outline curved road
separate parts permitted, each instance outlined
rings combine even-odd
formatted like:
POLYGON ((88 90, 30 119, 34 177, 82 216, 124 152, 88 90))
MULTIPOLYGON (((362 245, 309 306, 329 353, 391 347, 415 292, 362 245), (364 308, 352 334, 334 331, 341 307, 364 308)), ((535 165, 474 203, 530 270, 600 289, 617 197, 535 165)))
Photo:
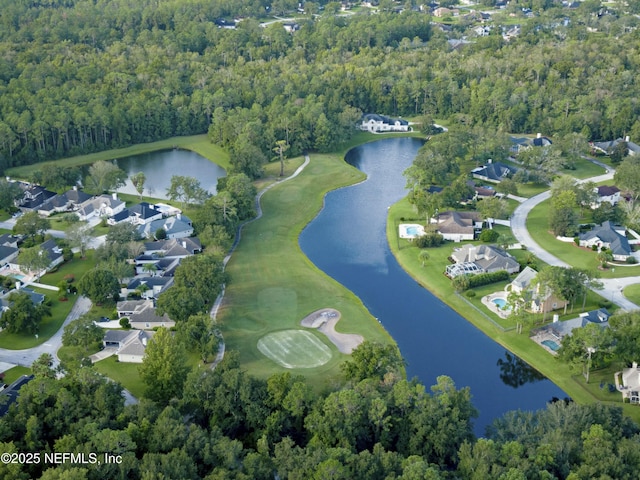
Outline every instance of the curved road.
MULTIPOLYGON (((550 265, 567 267, 571 266, 545 250, 533 240, 526 227, 526 219, 532 209, 540 203, 550 198, 550 191, 545 191, 521 203, 514 211, 511 218, 511 226, 513 233, 517 240, 536 256, 550 265)), ((592 289, 606 299, 611 301, 624 310, 630 311, 640 308, 639 306, 622 296, 622 289, 626 286, 633 284, 640 283, 640 276, 613 279, 602 279, 603 289, 592 289)), ((578 181, 582 183, 590 181, 596 183, 613 179, 615 171, 608 166, 596 160, 590 159, 589 160, 606 169, 607 173, 599 176, 578 181)))

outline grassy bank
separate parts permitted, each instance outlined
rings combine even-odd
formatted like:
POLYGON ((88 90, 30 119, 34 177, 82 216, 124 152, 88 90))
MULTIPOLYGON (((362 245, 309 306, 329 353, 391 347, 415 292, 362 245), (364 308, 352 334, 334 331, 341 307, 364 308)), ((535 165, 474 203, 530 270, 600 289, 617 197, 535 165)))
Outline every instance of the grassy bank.
MULTIPOLYGON (((242 239, 226 269, 231 278, 218 319, 222 327, 228 349, 239 352, 241 364, 254 375, 264 377, 283 371, 282 367, 263 356, 257 349, 257 341, 265 335, 279 330, 300 328, 300 321, 311 312, 322 308, 331 307, 340 311, 343 316, 335 329, 344 333, 358 333, 370 340, 385 342, 393 341, 354 295, 312 264, 302 252, 298 243, 299 234, 321 209, 325 192, 363 180, 364 174, 344 163, 343 154, 327 155, 312 154, 310 163, 296 179, 276 185, 262 197, 263 217, 247 225, 242 232, 242 239)), ((323 334, 312 332, 332 350, 332 359, 321 367, 306 369, 291 369, 292 374, 304 374, 316 387, 321 387, 338 374, 338 365, 346 358, 323 334)))
POLYGON ((174 137, 160 141, 135 145, 128 147, 51 161, 11 168, 6 171, 6 175, 18 178, 28 178, 32 172, 41 169, 43 165, 54 164, 60 167, 68 167, 86 165, 102 160, 111 160, 161 150, 177 148, 193 151, 223 167, 225 171, 229 169, 229 155, 221 148, 211 143, 205 134, 192 136, 174 137))
MULTIPOLYGON (((578 375, 530 339, 526 333, 519 334, 514 330, 505 331, 490 320, 490 311, 485 315, 483 311, 455 294, 451 286, 451 282, 443 273, 449 263, 447 259, 453 248, 453 244, 447 243, 440 247, 427 249, 430 255, 423 268, 419 255, 420 250, 409 242, 398 238, 398 224, 401 223, 401 218, 408 219, 416 216, 408 200, 404 199, 390 207, 387 226, 387 237, 393 254, 404 269, 417 281, 492 339, 518 356, 550 379, 576 401, 583 403, 589 403, 599 401, 606 403, 614 403, 622 407, 621 396, 598 395, 594 389, 600 389, 593 381, 587 385, 582 376, 578 375)), ((624 405, 625 412, 637 421, 640 421, 640 409, 624 405)), ((510 327, 506 322, 503 327, 510 327)), ((612 373, 609 382, 613 381, 612 373)))

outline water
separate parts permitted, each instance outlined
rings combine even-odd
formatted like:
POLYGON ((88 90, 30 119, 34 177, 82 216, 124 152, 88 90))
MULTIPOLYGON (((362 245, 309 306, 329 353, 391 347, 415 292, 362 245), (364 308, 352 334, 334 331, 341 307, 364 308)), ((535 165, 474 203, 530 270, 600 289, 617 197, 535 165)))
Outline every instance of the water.
POLYGON ((545 340, 541 342, 541 343, 549 348, 554 351, 558 351, 560 347, 555 341, 551 340, 545 340))
POLYGON ((119 192, 136 195, 138 194, 130 179, 131 176, 141 171, 145 174, 146 180, 143 195, 161 199, 167 199, 166 191, 170 187, 172 175, 194 177, 200 182, 200 186, 210 193, 215 195, 218 178, 226 175, 225 170, 221 167, 194 152, 177 149, 172 150, 159 151, 128 157, 117 160, 118 167, 127 172, 128 177, 126 185, 118 190, 119 192))
POLYGON ((374 317, 378 318, 397 343, 403 356, 408 363, 407 373, 410 378, 415 376, 427 386, 435 384, 438 375, 449 375, 459 388, 469 386, 480 415, 476 422, 476 434, 482 435, 487 424, 507 411, 516 409, 533 410, 542 408, 553 398, 565 398, 565 393, 526 364, 490 339, 406 274, 398 264, 389 249, 385 233, 387 208, 406 195, 405 180, 402 173, 411 163, 421 145, 417 139, 398 138, 362 145, 348 153, 347 161, 368 174, 368 180, 360 184, 331 192, 327 195, 324 208, 300 235, 300 247, 316 265, 359 296, 374 317))
POLYGON ((503 310, 506 305, 506 301, 504 299, 498 298, 496 298, 491 301, 503 310))

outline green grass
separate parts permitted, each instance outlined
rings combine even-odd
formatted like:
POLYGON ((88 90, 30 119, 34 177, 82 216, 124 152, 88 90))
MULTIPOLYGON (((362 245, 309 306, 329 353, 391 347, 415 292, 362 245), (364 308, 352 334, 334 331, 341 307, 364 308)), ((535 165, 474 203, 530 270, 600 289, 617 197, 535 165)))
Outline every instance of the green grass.
POLYGON ((91 164, 101 160, 111 160, 165 149, 180 148, 193 151, 214 162, 226 170, 230 168, 229 156, 223 149, 211 143, 205 134, 181 137, 175 137, 156 142, 136 145, 124 148, 111 150, 35 164, 11 168, 6 171, 6 175, 19 178, 28 178, 32 172, 41 169, 43 165, 52 164, 61 167, 70 167, 91 164))
POLYGON ((311 332, 304 330, 296 330, 291 329, 270 333, 260 339, 257 345, 261 353, 282 366, 286 368, 312 368, 321 366, 328 362, 332 357, 332 352, 322 341, 311 332))
POLYGON ((600 166, 595 164, 584 158, 579 158, 575 163, 575 169, 573 170, 563 169, 562 173, 572 176, 578 179, 583 179, 592 177, 602 175, 606 173, 604 169, 600 166))
MULTIPOLYGON (((569 243, 558 241, 555 237, 549 230, 549 222, 548 218, 550 201, 547 200, 537 205, 530 213, 527 219, 526 225, 529 232, 533 239, 544 249, 570 265, 576 267, 596 270, 599 266, 597 258, 597 253, 589 249, 578 247, 573 242, 569 243)), ((620 278, 630 276, 640 275, 640 265, 634 266, 629 266, 623 265, 619 266, 611 265, 615 268, 610 268, 600 271, 602 278, 620 278)))
POLYGON ((640 284, 634 284, 624 288, 623 293, 624 297, 636 304, 640 304, 640 284))
POLYGON ((16 366, 4 372, 5 375, 3 380, 5 384, 9 385, 15 381, 23 375, 29 375, 32 373, 30 368, 20 366, 16 366))
POLYGON ((117 361, 117 356, 114 355, 94 364, 93 368, 104 375, 121 384, 124 388, 128 390, 137 398, 143 397, 146 388, 140 377, 138 369, 140 364, 120 362, 117 361))
MULTIPOLYGON (((413 213, 412 206, 404 199, 391 207, 387 227, 387 235, 391 249, 401 265, 413 278, 495 341, 517 355, 550 379, 576 401, 582 403, 592 403, 600 399, 581 383, 580 377, 575 377, 573 371, 530 339, 526 333, 519 334, 512 330, 506 332, 494 325, 483 315, 465 301, 454 294, 450 281, 442 272, 449 263, 447 259, 453 246, 449 243, 441 247, 428 249, 431 257, 423 268, 418 256, 420 250, 408 242, 398 239, 397 226, 400 222, 400 217, 412 217, 413 213)), ((624 410, 637 421, 640 420, 640 409, 628 409, 624 410)), ((618 405, 622 405, 618 399, 618 405)))
MULTIPOLYGON (((357 333, 369 340, 391 343, 392 339, 369 313, 358 298, 312 264, 300 249, 297 238, 304 227, 321 209, 324 195, 327 191, 363 180, 364 174, 344 163, 343 154, 327 155, 312 154, 310 163, 296 179, 276 185, 262 197, 263 217, 244 228, 241 241, 226 269, 232 279, 227 287, 225 298, 218 318, 229 350, 239 351, 241 365, 254 375, 264 378, 283 371, 281 367, 261 354, 257 347, 258 340, 269 333, 281 330, 299 328, 301 320, 311 312, 324 308, 335 308, 343 314, 336 330, 345 333, 357 333)), ((305 375, 314 386, 322 387, 339 373, 338 365, 348 356, 339 353, 336 347, 329 344, 334 357, 325 365, 309 369, 291 369, 291 373, 305 375)))

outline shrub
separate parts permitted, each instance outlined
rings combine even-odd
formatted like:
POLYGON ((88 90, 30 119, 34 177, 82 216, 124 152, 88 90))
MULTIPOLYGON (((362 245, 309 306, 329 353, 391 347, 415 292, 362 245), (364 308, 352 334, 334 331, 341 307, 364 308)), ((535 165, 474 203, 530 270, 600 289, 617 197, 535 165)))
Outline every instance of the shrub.
POLYGON ((636 258, 632 256, 628 257, 627 256, 626 263, 629 264, 636 264, 637 262, 636 258))
POLYGON ((72 283, 75 281, 75 277, 74 274, 67 274, 62 278, 68 283, 72 283))
POLYGON ((120 326, 125 329, 130 329, 131 327, 129 320, 127 317, 122 317, 119 322, 120 326))
POLYGON ((482 231, 479 237, 479 240, 483 242, 489 243, 494 242, 499 238, 499 233, 495 230, 487 229, 482 231))
POLYGON ((591 249, 593 250, 591 251, 597 251, 597 247, 596 245, 592 245, 591 249))
POLYGON ((415 241, 415 245, 419 248, 436 247, 440 246, 444 242, 444 238, 441 234, 433 233, 426 233, 426 234, 416 238, 415 241))
POLYGON ((612 306, 612 302, 608 300, 605 299, 598 302, 599 307, 604 308, 611 308, 612 306))
POLYGON ((465 296, 469 298, 474 298, 476 296, 476 292, 473 290, 468 290, 465 292, 465 296))
POLYGON ((578 246, 580 245, 580 240, 578 236, 574 237, 574 240, 573 240, 577 247, 578 246))

